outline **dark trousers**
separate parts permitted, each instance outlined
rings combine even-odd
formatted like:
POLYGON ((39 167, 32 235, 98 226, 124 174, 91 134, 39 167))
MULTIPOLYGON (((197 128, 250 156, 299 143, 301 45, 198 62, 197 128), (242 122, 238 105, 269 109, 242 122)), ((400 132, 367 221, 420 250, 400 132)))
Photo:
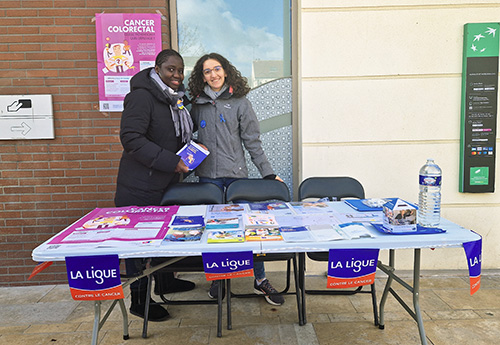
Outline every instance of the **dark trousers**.
MULTIPOLYGON (((115 207, 136 206, 143 206, 160 205, 161 200, 165 191, 166 190, 159 190, 147 191, 119 184, 117 186, 115 197, 115 207)), ((137 276, 143 271, 147 263, 147 259, 139 258, 135 259, 125 259, 126 276, 137 276)), ((147 278, 145 277, 133 282, 130 286, 131 290, 142 290, 147 288, 147 278)))

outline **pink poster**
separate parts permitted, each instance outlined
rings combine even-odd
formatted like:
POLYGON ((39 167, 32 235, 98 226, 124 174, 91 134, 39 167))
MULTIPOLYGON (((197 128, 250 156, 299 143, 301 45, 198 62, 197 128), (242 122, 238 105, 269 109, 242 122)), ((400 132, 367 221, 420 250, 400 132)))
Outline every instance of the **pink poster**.
POLYGON ((125 14, 96 14, 96 41, 99 95, 99 110, 105 112, 119 112, 123 110, 123 99, 130 90, 129 84, 131 77, 143 69, 154 66, 156 55, 162 50, 161 19, 160 14, 149 14, 127 13, 125 14))

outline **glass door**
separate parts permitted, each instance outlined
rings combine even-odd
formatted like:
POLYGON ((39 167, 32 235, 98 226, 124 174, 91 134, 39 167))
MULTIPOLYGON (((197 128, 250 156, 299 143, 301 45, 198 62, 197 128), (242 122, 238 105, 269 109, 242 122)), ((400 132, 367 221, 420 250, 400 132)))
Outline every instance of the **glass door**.
MULTIPOLYGON (((206 53, 215 52, 226 57, 247 79, 252 90, 247 96, 253 106, 259 120, 261 129, 261 138, 265 152, 275 171, 287 184, 292 192, 293 176, 292 96, 291 61, 291 0, 256 0, 252 1, 230 0, 177 0, 176 5, 177 35, 178 49, 184 59, 186 67, 185 80, 186 82, 197 59, 206 53)), ((247 154, 247 164, 251 178, 258 178, 260 175, 247 154)))

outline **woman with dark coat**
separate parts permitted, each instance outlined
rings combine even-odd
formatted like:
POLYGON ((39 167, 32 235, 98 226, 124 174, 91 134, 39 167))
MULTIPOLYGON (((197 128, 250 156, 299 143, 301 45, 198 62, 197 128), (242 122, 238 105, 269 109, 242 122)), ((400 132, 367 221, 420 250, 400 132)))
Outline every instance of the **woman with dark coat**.
MULTIPOLYGON (((125 97, 120 129, 120 138, 124 149, 119 167, 115 199, 115 207, 159 205, 163 194, 170 185, 179 182, 180 173, 188 173, 188 168, 176 153, 191 138, 193 125, 190 115, 184 105, 187 99, 184 95, 184 62, 179 53, 167 48, 157 55, 154 68, 148 68, 136 74, 130 81, 131 92, 125 97)), ((195 283, 174 278, 173 273, 155 274, 155 294, 193 290, 195 283)), ((131 302, 130 312, 134 315, 144 318, 147 282, 145 277, 131 284, 131 302)), ((159 305, 150 305, 149 321, 163 321, 170 317, 167 310, 159 305)), ((126 259, 126 267, 127 275, 137 275, 143 270, 144 259, 126 259)))

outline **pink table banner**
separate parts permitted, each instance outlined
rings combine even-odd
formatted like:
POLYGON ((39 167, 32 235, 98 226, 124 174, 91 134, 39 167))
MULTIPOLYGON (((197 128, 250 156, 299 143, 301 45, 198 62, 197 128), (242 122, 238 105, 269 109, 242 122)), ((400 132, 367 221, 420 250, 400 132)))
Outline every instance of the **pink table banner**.
POLYGON ((97 208, 78 220, 52 239, 48 244, 68 244, 95 243, 114 240, 115 241, 136 241, 163 240, 168 230, 168 225, 173 215, 175 215, 180 206, 147 206, 143 207, 133 206, 128 207, 110 208, 97 208))

